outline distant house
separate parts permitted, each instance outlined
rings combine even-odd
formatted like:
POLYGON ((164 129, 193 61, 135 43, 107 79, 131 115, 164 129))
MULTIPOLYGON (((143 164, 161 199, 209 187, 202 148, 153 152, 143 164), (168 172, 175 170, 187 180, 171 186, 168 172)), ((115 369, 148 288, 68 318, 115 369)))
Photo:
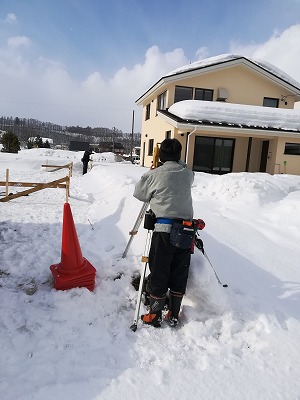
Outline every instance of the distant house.
POLYGON ((90 147, 89 142, 79 141, 70 141, 69 148, 70 151, 84 151, 89 150, 90 147))
POLYGON ((36 136, 38 137, 30 137, 28 138, 28 142, 32 143, 33 145, 39 141, 40 139, 44 145, 45 144, 48 142, 51 147, 53 146, 53 139, 49 138, 47 138, 36 136))
POLYGON ((133 155, 135 155, 140 156, 141 147, 140 146, 136 146, 134 147, 133 148, 133 155))
POLYGON ((174 71, 163 77, 147 90, 135 103, 143 107, 141 146, 141 164, 150 167, 152 161, 154 147, 168 137, 178 139, 182 145, 182 158, 193 170, 217 174, 232 172, 256 172, 300 174, 300 109, 294 109, 295 102, 300 101, 300 84, 283 72, 270 64, 237 55, 222 55, 187 65, 174 71))
POLYGON ((100 142, 99 145, 99 150, 101 153, 104 152, 111 152, 115 154, 120 154, 118 155, 124 154, 124 147, 121 143, 117 142, 100 142))

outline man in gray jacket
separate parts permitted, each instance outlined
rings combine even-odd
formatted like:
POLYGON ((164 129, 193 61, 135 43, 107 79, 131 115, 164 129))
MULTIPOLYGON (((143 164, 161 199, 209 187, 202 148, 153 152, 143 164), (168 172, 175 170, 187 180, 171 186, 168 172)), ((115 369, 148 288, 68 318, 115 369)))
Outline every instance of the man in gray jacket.
POLYGON ((149 171, 142 176, 140 181, 135 185, 134 197, 144 202, 150 202, 150 207, 156 217, 149 255, 149 261, 150 275, 149 279, 150 293, 150 308, 149 313, 141 316, 142 322, 160 328, 162 319, 162 310, 165 304, 166 295, 169 288, 169 311, 167 315, 167 320, 171 326, 177 326, 179 313, 183 296, 185 292, 187 283, 191 252, 191 248, 182 248, 170 243, 170 234, 174 222, 181 224, 191 222, 193 218, 193 212, 191 190, 194 174, 184 162, 180 161, 182 147, 178 139, 166 139, 160 144, 159 157, 163 164, 159 167, 149 171))

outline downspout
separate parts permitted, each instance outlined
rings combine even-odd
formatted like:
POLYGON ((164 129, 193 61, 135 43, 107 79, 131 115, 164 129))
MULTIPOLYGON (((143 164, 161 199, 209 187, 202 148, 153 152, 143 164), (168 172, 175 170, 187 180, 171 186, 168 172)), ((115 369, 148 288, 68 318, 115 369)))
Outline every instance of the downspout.
POLYGON ((188 157, 188 152, 190 139, 190 135, 194 133, 197 129, 197 128, 195 125, 194 128, 192 132, 187 132, 186 144, 185 153, 185 162, 187 165, 188 157))

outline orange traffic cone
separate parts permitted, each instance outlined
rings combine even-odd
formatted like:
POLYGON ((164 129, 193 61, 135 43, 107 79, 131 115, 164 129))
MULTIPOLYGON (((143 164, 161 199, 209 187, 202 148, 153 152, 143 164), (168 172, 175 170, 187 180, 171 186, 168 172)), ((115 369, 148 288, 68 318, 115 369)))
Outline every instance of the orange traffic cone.
POLYGON ((69 203, 65 203, 64 206, 63 225, 62 232, 62 239, 61 262, 58 264, 51 265, 50 268, 54 278, 54 288, 58 290, 64 290, 76 287, 85 287, 92 291, 95 286, 95 281, 96 269, 92 266, 90 262, 83 257, 82 254, 74 223, 69 203))

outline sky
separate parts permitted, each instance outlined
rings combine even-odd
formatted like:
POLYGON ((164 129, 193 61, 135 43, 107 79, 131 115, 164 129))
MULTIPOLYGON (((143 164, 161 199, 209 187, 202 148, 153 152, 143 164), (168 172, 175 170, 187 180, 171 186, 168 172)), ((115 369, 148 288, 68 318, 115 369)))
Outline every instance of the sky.
MULTIPOLYGON (((132 277, 137 277, 143 269, 142 256, 147 254, 147 232, 141 225, 130 246, 126 258, 122 257, 142 203, 133 197, 134 185, 148 169, 128 162, 116 163, 112 153, 93 154, 92 170, 82 176, 81 152, 45 149, 25 149, 16 154, 0 153, 0 181, 5 181, 7 168, 10 182, 49 182, 65 177, 66 170, 48 169, 40 165, 63 165, 73 162, 69 202, 71 213, 65 214, 65 189, 48 188, 1 204, 0 237, 0 394, 4 400, 154 400, 167 398, 187 400, 300 400, 300 364, 299 353, 300 331, 300 247, 300 176, 287 174, 241 173, 214 175, 196 172, 192 190, 194 217, 203 219, 207 225, 200 233, 208 259, 197 248, 192 257, 186 294, 183 299, 178 329, 171 329, 164 320, 160 329, 138 323, 136 332, 130 330, 135 315, 137 292, 132 285, 132 277), (95 287, 92 292, 82 287, 63 291, 54 289, 50 266, 61 263, 62 271, 76 277, 80 263, 66 264, 61 257, 67 243, 73 244, 96 270, 95 287), (62 218, 67 214, 65 225, 62 218), (215 270, 221 283, 216 280, 215 270)), ((27 189, 9 186, 10 194, 27 189)), ((142 304, 140 314, 147 311, 142 304)), ((2 186, 0 199, 6 190, 2 186)))
POLYGON ((68 125, 116 127, 124 132, 131 132, 134 112, 134 132, 141 131, 141 109, 134 103, 149 87, 167 73, 186 64, 216 55, 231 53, 257 58, 271 63, 284 71, 294 79, 300 82, 300 44, 298 39, 300 35, 300 0, 256 0, 244 2, 237 0, 188 0, 155 0, 148 2, 141 0, 85 0, 0 0, 0 115, 24 118, 34 118, 63 125, 68 125))

